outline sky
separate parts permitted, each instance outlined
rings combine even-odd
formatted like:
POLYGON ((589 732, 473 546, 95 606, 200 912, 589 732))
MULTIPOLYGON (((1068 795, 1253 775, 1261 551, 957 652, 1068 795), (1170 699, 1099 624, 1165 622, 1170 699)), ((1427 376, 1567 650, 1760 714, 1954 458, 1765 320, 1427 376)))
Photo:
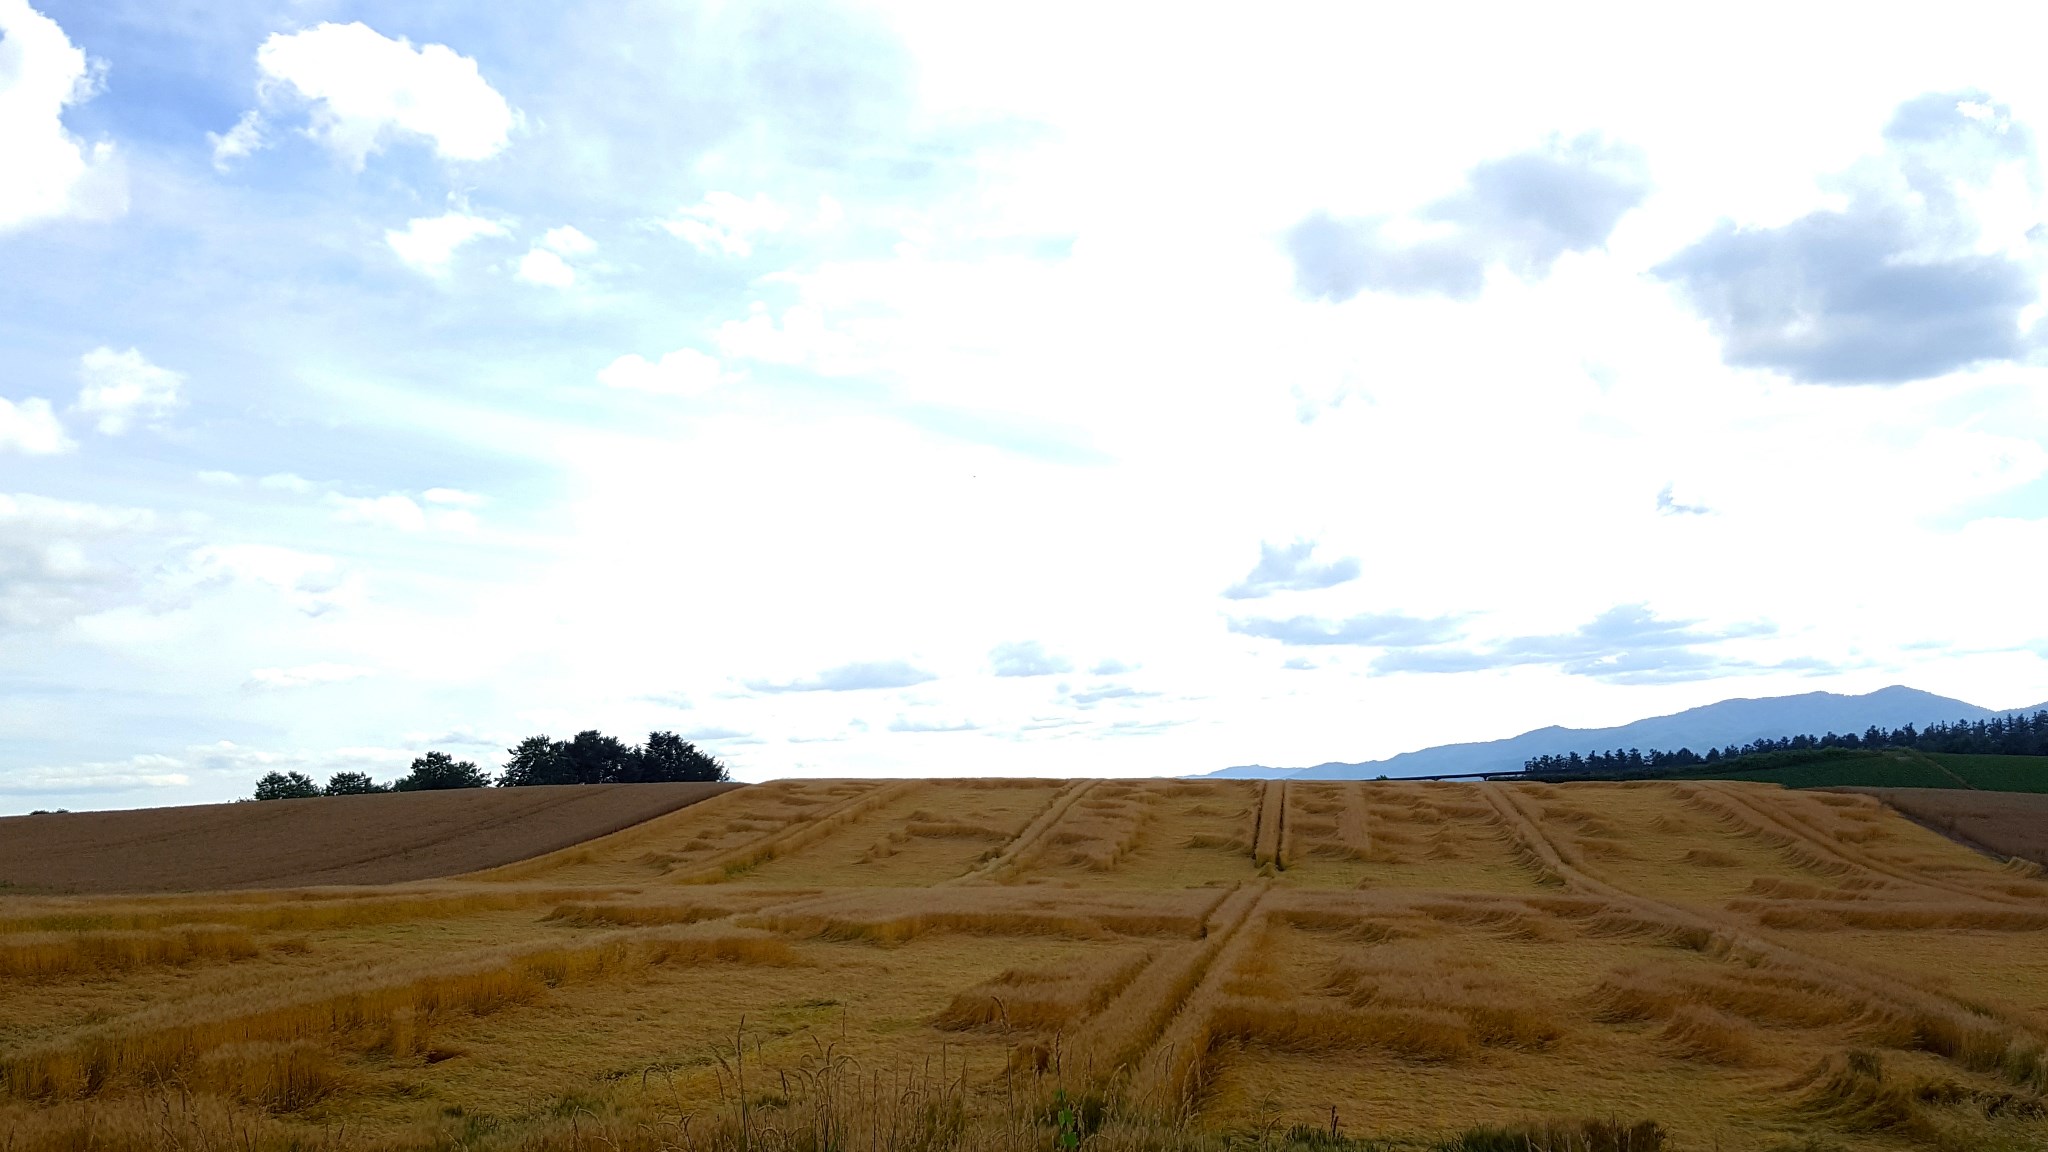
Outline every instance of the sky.
POLYGON ((738 777, 931 774, 1154 775, 1362 760, 1542 726, 1607 726, 1727 698, 1906 684, 1997 708, 2048 700, 2048 399, 2040 8, 1952 5, 1935 21, 1832 6, 1273 6, 0 0, 0 813, 224 801, 270 770, 395 776, 428 748, 495 767, 522 736, 674 730, 720 755, 738 777))

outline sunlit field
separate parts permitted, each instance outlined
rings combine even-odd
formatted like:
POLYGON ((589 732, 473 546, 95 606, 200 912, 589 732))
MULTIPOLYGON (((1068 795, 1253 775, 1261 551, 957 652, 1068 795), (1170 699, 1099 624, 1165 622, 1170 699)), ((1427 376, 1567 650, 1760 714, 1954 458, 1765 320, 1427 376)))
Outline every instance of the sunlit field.
POLYGON ((1420 783, 933 780, 783 782, 744 788, 554 854, 450 880, 391 886, 141 897, 0 898, 0 1149, 397 1149, 1168 1148, 1973 1149, 2048 1149, 2048 886, 2037 867, 1979 855, 1899 817, 1870 797, 1710 782, 1560 786, 1420 783))

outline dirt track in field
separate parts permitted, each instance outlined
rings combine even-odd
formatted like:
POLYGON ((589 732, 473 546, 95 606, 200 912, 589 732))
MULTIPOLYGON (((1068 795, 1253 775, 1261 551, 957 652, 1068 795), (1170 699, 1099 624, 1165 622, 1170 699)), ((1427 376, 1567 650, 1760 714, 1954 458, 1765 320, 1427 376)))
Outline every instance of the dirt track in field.
POLYGON ((523 860, 625 829, 739 785, 671 783, 435 791, 0 818, 0 883, 12 892, 86 893, 161 892, 331 885, 372 885, 445 877, 523 860))
POLYGON ((2048 865, 2048 794, 1998 792, 1951 789, 1915 789, 1862 788, 1841 790, 1872 794, 1913 821, 1976 848, 2048 865))

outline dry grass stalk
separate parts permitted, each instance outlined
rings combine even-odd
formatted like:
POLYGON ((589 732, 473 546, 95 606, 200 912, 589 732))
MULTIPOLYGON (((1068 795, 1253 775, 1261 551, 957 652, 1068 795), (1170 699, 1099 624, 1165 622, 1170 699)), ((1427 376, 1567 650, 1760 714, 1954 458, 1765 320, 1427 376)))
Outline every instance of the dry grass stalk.
POLYGON ((206 960, 240 960, 256 956, 260 950, 247 930, 220 926, 195 925, 177 929, 0 935, 0 976, 27 979, 48 979, 94 973, 113 973, 146 966, 183 965, 206 960))
POLYGON ((496 952, 425 970, 400 970, 329 981, 280 993, 269 1003, 250 1003, 246 993, 186 1001, 92 1028, 63 1041, 0 1055, 0 1082, 12 1096, 35 1098, 94 1094, 123 1077, 158 1080, 171 1076, 223 1044, 252 1041, 289 1042, 365 1031, 387 1035, 394 1015, 405 1010, 422 1020, 453 1011, 486 1014, 536 997, 562 982, 674 961, 732 961, 781 965, 795 959, 784 940, 764 933, 728 930, 713 932, 620 932, 578 947, 496 952))

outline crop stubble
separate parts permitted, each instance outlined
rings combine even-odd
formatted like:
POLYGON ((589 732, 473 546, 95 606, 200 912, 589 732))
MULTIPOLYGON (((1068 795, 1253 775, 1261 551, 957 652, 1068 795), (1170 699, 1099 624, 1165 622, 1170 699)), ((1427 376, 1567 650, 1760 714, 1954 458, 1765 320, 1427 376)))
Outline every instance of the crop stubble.
POLYGON ((53 1148, 92 1122, 113 1133, 178 1092, 192 1124, 271 1143, 329 1140, 342 1124, 362 1146, 563 1147, 680 1147, 678 1116, 707 1125, 746 1073, 769 1085, 742 1123, 820 1123, 821 1059, 899 1084, 938 1060, 964 1117, 951 1132, 960 1143, 1014 1146, 1019 1117, 1051 1099, 1102 1101, 1124 1146, 1326 1126, 1417 1146, 1471 1126, 1557 1116, 1654 1117, 1676 1148, 1765 1149, 1813 1137, 1847 1148, 2047 1147, 2048 881, 1934 836, 1867 797, 1719 783, 1528 785, 1312 781, 786 781, 737 790, 602 839, 466 877, 390 890, 0 901, 0 1070, 6 1123, 53 1148))

